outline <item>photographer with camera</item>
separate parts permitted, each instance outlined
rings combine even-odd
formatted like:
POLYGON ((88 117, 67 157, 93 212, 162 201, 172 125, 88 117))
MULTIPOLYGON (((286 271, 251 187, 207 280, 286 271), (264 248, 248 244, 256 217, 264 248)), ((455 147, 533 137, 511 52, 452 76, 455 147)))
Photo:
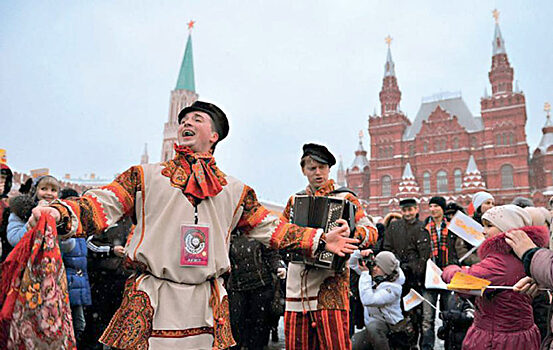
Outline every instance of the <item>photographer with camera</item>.
POLYGON ((369 342, 373 349, 385 350, 390 349, 388 335, 394 332, 397 327, 403 319, 402 311, 400 305, 402 290, 402 286, 405 281, 405 277, 403 272, 399 266, 399 261, 392 252, 387 251, 383 251, 374 256, 372 250, 368 249, 367 250, 355 251, 349 260, 350 268, 360 275, 359 285, 359 289, 361 301, 364 306, 365 325, 368 333, 369 342))
POLYGON ((439 327, 437 334, 438 338, 444 340, 444 345, 447 350, 462 350, 462 343, 469 328, 473 324, 475 308, 473 303, 467 298, 459 294, 456 294, 448 300, 448 304, 445 310, 440 312, 439 316, 443 321, 443 325, 439 327))

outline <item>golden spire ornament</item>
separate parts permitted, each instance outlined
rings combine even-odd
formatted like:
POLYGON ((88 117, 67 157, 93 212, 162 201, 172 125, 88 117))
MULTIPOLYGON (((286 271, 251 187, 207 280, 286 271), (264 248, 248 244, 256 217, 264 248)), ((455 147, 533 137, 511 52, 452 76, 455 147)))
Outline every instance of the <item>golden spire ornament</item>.
POLYGON ((549 118, 550 115, 551 107, 551 104, 548 102, 545 102, 544 105, 544 110, 549 118))
POLYGON ((494 18, 496 23, 499 23, 499 16, 500 12, 496 9, 495 8, 492 12, 494 18))
POLYGON ((387 44, 389 48, 393 39, 389 34, 385 39, 386 44, 387 42, 387 44))

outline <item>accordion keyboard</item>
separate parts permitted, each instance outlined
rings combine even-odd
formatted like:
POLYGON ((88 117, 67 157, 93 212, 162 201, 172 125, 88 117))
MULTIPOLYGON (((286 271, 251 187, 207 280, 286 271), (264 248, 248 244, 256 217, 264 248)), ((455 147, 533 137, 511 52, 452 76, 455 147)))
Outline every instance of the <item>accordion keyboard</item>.
POLYGON ((337 221, 339 219, 342 217, 343 209, 344 206, 340 203, 335 202, 331 202, 329 203, 328 214, 327 223, 328 223, 325 231, 328 232, 334 228, 338 226, 337 221))

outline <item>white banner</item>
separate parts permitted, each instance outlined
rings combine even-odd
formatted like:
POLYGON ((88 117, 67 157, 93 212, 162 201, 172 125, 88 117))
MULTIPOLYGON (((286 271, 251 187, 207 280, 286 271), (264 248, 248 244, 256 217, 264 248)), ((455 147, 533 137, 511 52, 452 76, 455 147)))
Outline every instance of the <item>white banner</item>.
POLYGON ((479 223, 460 211, 457 211, 451 220, 448 226, 449 230, 473 246, 478 247, 485 239, 483 234, 484 230, 483 226, 479 224, 479 223))
POLYGON ((425 283, 425 288, 430 289, 440 289, 447 290, 447 286, 445 282, 441 279, 442 271, 431 259, 428 259, 426 264, 425 283))
POLYGON ((413 289, 411 289, 409 293, 405 296, 403 297, 403 301, 404 311, 408 311, 412 309, 422 303, 425 299, 418 293, 413 289))

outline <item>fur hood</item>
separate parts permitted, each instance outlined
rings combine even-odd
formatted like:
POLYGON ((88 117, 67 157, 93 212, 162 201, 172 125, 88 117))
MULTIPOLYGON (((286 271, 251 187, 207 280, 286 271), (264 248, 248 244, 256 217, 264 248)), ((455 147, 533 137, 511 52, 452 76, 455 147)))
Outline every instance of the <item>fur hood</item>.
MULTIPOLYGON (((511 253, 512 249, 505 240, 505 233, 501 233, 491 238, 486 239, 478 249, 478 255, 480 259, 484 259, 487 256, 492 253, 508 254, 511 253)), ((521 228, 538 247, 547 247, 549 240, 549 234, 546 228, 542 226, 527 226, 521 228)))
POLYGON ((26 195, 20 195, 10 199, 10 208, 11 212, 17 215, 22 221, 26 222, 31 215, 32 209, 37 205, 34 201, 30 196, 26 195))

